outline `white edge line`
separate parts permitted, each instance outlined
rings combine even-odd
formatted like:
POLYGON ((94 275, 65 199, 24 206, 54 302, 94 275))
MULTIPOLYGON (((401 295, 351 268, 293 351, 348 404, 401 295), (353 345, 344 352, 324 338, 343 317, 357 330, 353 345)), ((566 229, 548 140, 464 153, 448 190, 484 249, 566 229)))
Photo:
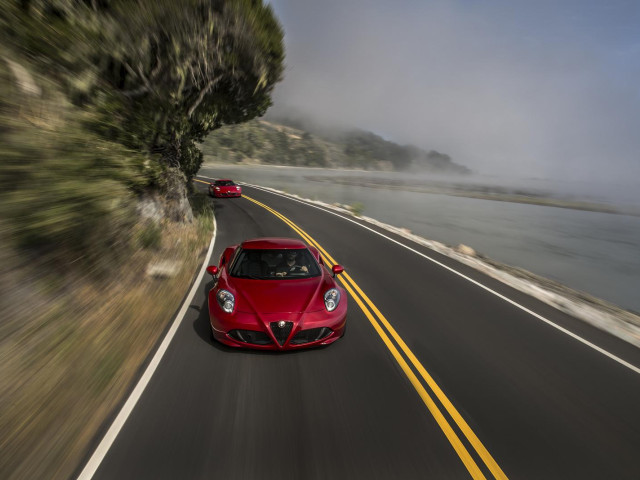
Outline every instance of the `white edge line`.
POLYGON ((190 291, 174 321, 150 363, 134 389, 116 417, 100 443, 78 477, 77 480, 90 480, 96 472, 143 393, 153 375, 172 340, 185 315, 205 273, 208 262, 213 250, 217 234, 217 227, 215 214, 213 218, 214 232, 203 265, 190 291))
POLYGON ((640 369, 632 364, 618 357, 559 325, 549 320, 541 315, 510 299, 475 280, 440 262, 427 255, 412 248, 386 235, 356 221, 331 210, 285 194, 282 194, 260 186, 244 183, 245 185, 310 206, 339 217, 353 223, 411 251, 424 258, 442 267, 476 285, 551 326, 589 347, 608 357, 638 374, 640 374, 640 369))

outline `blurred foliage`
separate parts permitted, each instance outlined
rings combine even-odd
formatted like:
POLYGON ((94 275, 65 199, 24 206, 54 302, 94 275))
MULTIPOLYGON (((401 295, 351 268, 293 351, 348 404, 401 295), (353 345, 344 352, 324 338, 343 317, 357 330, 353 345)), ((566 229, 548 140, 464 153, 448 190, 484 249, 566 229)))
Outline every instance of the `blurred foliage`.
POLYGON ((281 123, 254 120, 238 125, 226 126, 210 134, 201 146, 203 152, 210 160, 227 163, 250 163, 318 167, 351 168, 370 170, 428 170, 449 173, 470 173, 467 168, 453 162, 449 156, 433 151, 428 152, 411 145, 398 145, 370 132, 355 130, 340 131, 335 129, 329 132, 315 127, 313 134, 303 123, 282 118, 281 123))
POLYGON ((144 249, 154 249, 156 250, 160 247, 162 239, 162 227, 157 223, 152 221, 148 221, 140 230, 138 234, 138 239, 140 246, 144 249))
POLYGON ((84 128, 83 124, 93 113, 72 106, 51 81, 37 76, 42 93, 40 97, 26 95, 15 84, 5 62, 0 62, 0 155, 2 162, 0 169, 0 212, 13 239, 21 246, 50 257, 59 257, 62 262, 84 259, 82 263, 95 263, 107 252, 117 253, 120 245, 125 246, 128 240, 126 234, 133 221, 133 192, 144 187, 148 181, 143 173, 144 156, 121 145, 107 140, 84 128))
POLYGON ((203 156, 196 146, 210 130, 263 115, 270 104, 271 90, 283 73, 283 33, 270 7, 259 0, 34 0, 0 0, 0 157, 0 210, 21 247, 68 250, 87 254, 97 242, 109 248, 128 243, 134 195, 149 189, 166 189, 175 183, 166 178, 181 170, 180 178, 189 182, 201 165, 203 156))
MULTIPOLYGON (((0 409, 0 479, 68 479, 77 477, 77 468, 85 460, 91 441, 128 393, 141 368, 176 312, 176 307, 183 299, 185 286, 193 281, 195 271, 202 265, 212 236, 211 200, 203 193, 196 193, 190 200, 194 206, 194 223, 161 221, 162 235, 159 244, 147 249, 132 249, 114 274, 96 281, 95 273, 69 268, 54 268, 41 260, 36 263, 24 262, 23 257, 14 255, 0 240, 0 310, 3 314, 0 323, 0 409), (154 277, 149 274, 149 268, 168 259, 178 268, 171 277, 154 277)), ((0 220, 0 238, 6 233, 0 220)), ((133 230, 144 227, 140 222, 133 230)))

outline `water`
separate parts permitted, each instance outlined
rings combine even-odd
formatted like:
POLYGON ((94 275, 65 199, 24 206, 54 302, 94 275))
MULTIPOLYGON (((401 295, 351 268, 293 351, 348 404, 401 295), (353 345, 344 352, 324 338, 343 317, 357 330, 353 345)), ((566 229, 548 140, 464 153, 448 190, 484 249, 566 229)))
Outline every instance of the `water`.
MULTIPOLYGON (((228 177, 240 181, 272 187, 305 197, 332 203, 352 204, 358 201, 364 205, 363 214, 395 226, 408 228, 415 234, 450 245, 464 244, 489 257, 506 264, 517 266, 616 304, 625 309, 640 312, 640 217, 459 197, 448 195, 341 185, 327 181, 326 176, 356 180, 363 178, 416 181, 416 177, 405 174, 374 172, 352 172, 280 167, 220 166, 202 168, 201 174, 216 177, 228 177)), ((539 181, 528 184, 534 190, 574 198, 580 193, 557 183, 539 181)), ((600 193, 595 200, 603 200, 604 196, 600 193)), ((627 204, 631 197, 626 193, 627 204)))

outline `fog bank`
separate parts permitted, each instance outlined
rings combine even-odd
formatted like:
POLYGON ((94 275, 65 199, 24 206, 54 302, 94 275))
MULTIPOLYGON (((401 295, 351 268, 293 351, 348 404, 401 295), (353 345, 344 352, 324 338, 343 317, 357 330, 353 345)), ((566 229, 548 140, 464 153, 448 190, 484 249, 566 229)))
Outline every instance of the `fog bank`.
POLYGON ((635 26, 640 23, 640 5, 633 2, 540 2, 348 1, 278 0, 271 2, 284 27, 287 52, 285 79, 276 89, 273 113, 278 114, 293 109, 310 114, 322 123, 361 127, 400 143, 409 143, 450 154, 453 160, 483 174, 525 178, 556 179, 603 185, 633 185, 640 174, 640 95, 640 37, 635 26))

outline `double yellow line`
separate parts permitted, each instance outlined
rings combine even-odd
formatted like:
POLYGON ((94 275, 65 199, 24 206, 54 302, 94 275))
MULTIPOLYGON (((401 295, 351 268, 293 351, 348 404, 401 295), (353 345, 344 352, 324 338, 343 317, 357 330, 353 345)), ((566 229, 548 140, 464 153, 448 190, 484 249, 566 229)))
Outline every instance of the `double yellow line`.
MULTIPOLYGON (((350 276, 345 271, 339 279, 351 296, 359 306, 408 378, 471 475, 473 479, 487 479, 468 450, 405 359, 389 337, 388 332, 433 393, 491 473, 497 479, 506 480, 507 477, 484 446, 440 388, 384 316, 350 276), (387 330, 382 329, 381 323, 387 330)), ((312 237, 286 217, 270 207, 244 194, 244 198, 256 204, 270 212, 280 219, 300 235, 307 243, 316 247, 330 264, 338 263, 312 237)))

